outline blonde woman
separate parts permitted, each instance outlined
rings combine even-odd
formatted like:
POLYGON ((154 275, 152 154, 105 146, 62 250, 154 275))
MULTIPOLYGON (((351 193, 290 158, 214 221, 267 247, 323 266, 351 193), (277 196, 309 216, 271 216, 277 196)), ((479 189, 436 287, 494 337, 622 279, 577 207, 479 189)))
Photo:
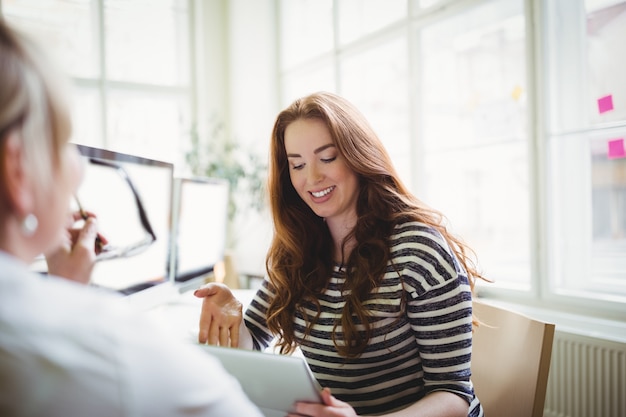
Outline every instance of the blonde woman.
POLYGON ((36 45, 7 26, 0 17, 0 415, 4 417, 23 416, 37 417, 188 416, 262 416, 246 397, 235 379, 226 373, 217 360, 189 345, 173 342, 153 324, 142 319, 125 308, 118 298, 111 298, 81 283, 88 282, 95 258, 96 223, 91 217, 83 228, 68 234, 69 203, 81 180, 82 168, 76 148, 68 144, 71 126, 65 96, 59 88, 64 82, 36 45), (49 276, 44 277, 29 270, 29 263, 42 252, 49 255, 49 276))

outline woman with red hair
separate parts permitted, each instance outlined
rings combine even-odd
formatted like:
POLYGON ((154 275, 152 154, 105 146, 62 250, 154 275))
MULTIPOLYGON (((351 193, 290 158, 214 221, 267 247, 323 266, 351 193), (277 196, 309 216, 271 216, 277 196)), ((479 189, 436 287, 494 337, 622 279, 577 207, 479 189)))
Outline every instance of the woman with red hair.
POLYGON ((242 306, 224 285, 210 283, 196 292, 197 297, 204 297, 200 325, 199 342, 262 349, 274 341, 281 354, 300 349, 317 380, 324 388, 324 404, 297 404, 298 416, 353 416, 360 415, 462 417, 484 415, 473 390, 470 367, 472 339, 472 292, 475 280, 482 278, 472 262, 470 249, 446 230, 443 216, 414 197, 402 183, 385 148, 369 124, 354 106, 340 96, 321 92, 297 100, 277 116, 271 136, 268 188, 274 233, 266 261, 267 277, 243 316, 242 306))

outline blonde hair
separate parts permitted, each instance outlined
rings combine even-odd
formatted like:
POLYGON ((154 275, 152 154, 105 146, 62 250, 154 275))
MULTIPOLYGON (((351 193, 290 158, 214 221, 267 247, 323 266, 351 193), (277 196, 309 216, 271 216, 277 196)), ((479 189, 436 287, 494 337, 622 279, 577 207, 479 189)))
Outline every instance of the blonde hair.
MULTIPOLYGON (((320 119, 328 128, 333 141, 346 164, 359 177, 359 193, 357 201, 357 225, 346 239, 355 239, 356 246, 347 259, 345 269, 350 278, 345 281, 347 299, 340 323, 347 343, 335 343, 339 353, 345 356, 356 356, 365 348, 369 338, 368 313, 363 303, 380 282, 390 258, 388 242, 395 225, 405 221, 417 221, 427 224, 441 233, 466 271, 472 290, 476 278, 482 278, 472 260, 473 252, 459 239, 446 230, 444 215, 426 205, 413 196, 400 179, 387 152, 375 132, 360 112, 344 98, 330 93, 319 92, 297 100, 277 116, 271 137, 268 184, 271 211, 274 223, 274 236, 265 261, 271 289, 274 294, 268 309, 267 320, 269 328, 277 335, 281 352, 292 352, 296 344, 293 321, 296 312, 306 303, 319 306, 317 297, 325 288, 332 274, 333 262, 331 250, 332 240, 323 219, 318 217, 298 195, 291 183, 284 141, 286 127, 298 119, 320 119), (354 317, 365 326, 365 338, 358 331, 354 317)), ((312 328, 309 321, 306 332, 312 328)))
POLYGON ((71 122, 67 100, 67 80, 55 66, 53 62, 35 42, 11 27, 0 17, 0 94, 0 141, 13 130, 18 133, 24 150, 25 166, 30 168, 45 187, 51 185, 52 179, 51 173, 60 163, 60 153, 71 136, 71 122))

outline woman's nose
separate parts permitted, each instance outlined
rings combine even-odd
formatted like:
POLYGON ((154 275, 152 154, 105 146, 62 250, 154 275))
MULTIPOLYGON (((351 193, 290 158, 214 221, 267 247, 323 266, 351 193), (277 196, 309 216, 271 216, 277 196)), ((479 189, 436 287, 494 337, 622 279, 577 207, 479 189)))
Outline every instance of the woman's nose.
POLYGON ((310 165, 309 167, 308 174, 308 180, 311 184, 315 184, 321 181, 323 177, 323 173, 314 165, 310 165))

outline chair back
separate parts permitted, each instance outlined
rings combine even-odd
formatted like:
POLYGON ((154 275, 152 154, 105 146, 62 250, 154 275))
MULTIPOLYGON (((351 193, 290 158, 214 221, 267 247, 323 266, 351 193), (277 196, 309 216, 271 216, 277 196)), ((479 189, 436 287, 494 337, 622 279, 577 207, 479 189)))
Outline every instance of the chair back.
POLYGON ((480 322, 473 335, 472 363, 472 380, 476 394, 483 406, 486 417, 541 417, 543 414, 550 364, 555 325, 531 318, 516 312, 475 300, 473 304, 474 314, 480 322))

